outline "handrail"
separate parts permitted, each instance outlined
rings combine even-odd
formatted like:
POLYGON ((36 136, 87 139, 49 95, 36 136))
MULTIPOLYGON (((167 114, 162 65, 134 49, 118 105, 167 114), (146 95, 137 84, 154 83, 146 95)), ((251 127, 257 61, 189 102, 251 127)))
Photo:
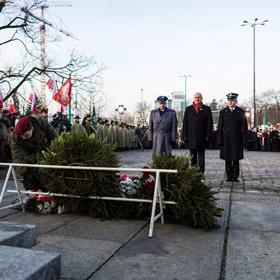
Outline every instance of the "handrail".
POLYGON ((158 172, 167 173, 177 173, 177 170, 168 169, 140 168, 136 168, 108 167, 97 167, 85 166, 75 165, 71 166, 67 165, 68 166, 62 165, 50 165, 34 164, 14 163, 0 163, 0 166, 11 166, 11 165, 15 167, 32 167, 39 168, 60 169, 67 169, 86 170, 107 171, 124 171, 137 172, 154 173, 160 171, 158 172))

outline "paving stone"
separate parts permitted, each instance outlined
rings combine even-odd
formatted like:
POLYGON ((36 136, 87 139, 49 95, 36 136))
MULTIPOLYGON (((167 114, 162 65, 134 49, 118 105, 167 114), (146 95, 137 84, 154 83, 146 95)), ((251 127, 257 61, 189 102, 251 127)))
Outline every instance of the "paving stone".
MULTIPOLYGON (((115 242, 125 242, 136 232, 143 228, 148 221, 140 220, 128 220, 120 219, 104 220, 96 219, 86 216, 76 216, 80 217, 68 223, 54 231, 50 232, 50 235, 57 235, 80 238, 96 240, 101 240, 115 242)), ((146 233, 148 237, 148 229, 146 233)))
POLYGON ((16 213, 16 214, 2 218, 1 220, 4 221, 9 221, 19 223, 31 224, 36 225, 38 235, 49 232, 66 224, 70 221, 79 218, 75 215, 70 214, 54 215, 42 215, 34 213, 28 212, 25 213, 20 211, 16 213))
POLYGON ((22 280, 26 279, 31 280, 56 280, 60 279, 60 255, 56 253, 48 253, 40 251, 36 251, 28 249, 18 248, 6 246, 0 246, 0 279, 11 280, 22 280))
POLYGON ((280 248, 279 244, 280 242, 280 234, 273 232, 238 230, 231 230, 229 234, 227 256, 225 278, 227 280, 262 280, 266 279, 273 280, 280 280, 280 269, 279 262, 280 248))
POLYGON ((207 231, 196 229, 191 229, 184 226, 176 225, 163 225, 157 224, 155 229, 156 233, 156 237, 152 238, 148 238, 144 231, 126 245, 108 262, 89 279, 152 279, 177 279, 216 280, 219 278, 223 244, 223 230, 211 231, 207 231))
POLYGON ((19 224, 8 222, 0 222, 0 245, 14 246, 15 247, 30 248, 36 244, 36 227, 33 225, 23 224, 19 224))
POLYGON ((38 244, 32 249, 37 250, 43 250, 49 252, 59 252, 61 255, 61 275, 63 278, 76 279, 86 279, 91 276, 93 272, 109 258, 120 246, 121 248, 122 243, 82 238, 65 236, 63 235, 49 235, 47 236, 40 236, 38 239, 38 244))
POLYGON ((279 210, 280 204, 279 202, 254 202, 234 201, 232 204, 231 214, 230 229, 243 229, 250 230, 267 231, 280 232, 280 214, 279 210))

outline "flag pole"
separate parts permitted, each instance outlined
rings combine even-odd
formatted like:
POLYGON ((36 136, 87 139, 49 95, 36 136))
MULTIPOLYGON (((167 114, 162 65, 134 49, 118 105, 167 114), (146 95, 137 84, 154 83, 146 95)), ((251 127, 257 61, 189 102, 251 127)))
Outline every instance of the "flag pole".
POLYGON ((68 108, 68 117, 70 124, 71 122, 71 103, 70 101, 68 108))
MULTIPOLYGON (((71 109, 72 97, 72 84, 70 84, 70 95, 71 97, 70 102, 68 106, 68 119, 71 124, 71 113, 72 109, 71 111, 72 107, 71 109)), ((71 75, 69 75, 69 78, 71 82, 71 75)))

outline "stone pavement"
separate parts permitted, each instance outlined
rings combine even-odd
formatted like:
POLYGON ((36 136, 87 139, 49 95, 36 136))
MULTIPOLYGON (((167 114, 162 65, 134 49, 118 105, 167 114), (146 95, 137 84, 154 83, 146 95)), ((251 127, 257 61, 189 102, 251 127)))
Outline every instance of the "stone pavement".
MULTIPOLYGON (((245 158, 241 163, 241 177, 240 183, 225 183, 224 178, 224 162, 220 160, 218 151, 209 150, 206 154, 206 181, 216 189, 219 205, 225 208, 224 217, 220 220, 221 228, 217 230, 209 231, 188 228, 184 226, 168 224, 156 224, 154 238, 148 238, 148 221, 130 220, 107 220, 103 221, 84 216, 71 214, 39 216, 29 212, 25 214, 15 210, 7 210, 0 213, 0 221, 6 221, 37 225, 38 238, 36 246, 32 249, 61 253, 62 273, 62 279, 196 279, 213 279, 217 280, 250 279, 258 280, 269 279, 280 279, 280 268, 279 264, 280 250, 280 194, 280 153, 245 152, 245 158)), ((137 150, 118 153, 123 167, 142 167, 150 161, 151 155, 149 150, 142 151, 137 150)), ((175 150, 174 153, 187 154, 187 150, 175 150)), ((9 201, 14 197, 10 195, 4 200, 9 201)))

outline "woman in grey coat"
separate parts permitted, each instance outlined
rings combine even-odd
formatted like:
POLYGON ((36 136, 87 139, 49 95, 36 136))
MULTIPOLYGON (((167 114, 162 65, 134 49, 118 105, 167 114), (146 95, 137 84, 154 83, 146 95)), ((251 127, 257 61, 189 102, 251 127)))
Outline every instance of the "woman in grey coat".
POLYGON ((177 119, 176 112, 172 109, 167 108, 166 102, 168 98, 164 96, 158 96, 157 100, 159 104, 159 108, 151 111, 149 120, 148 137, 149 142, 152 144, 152 156, 154 157, 159 154, 168 153, 172 153, 172 146, 175 146, 177 135, 177 119))

